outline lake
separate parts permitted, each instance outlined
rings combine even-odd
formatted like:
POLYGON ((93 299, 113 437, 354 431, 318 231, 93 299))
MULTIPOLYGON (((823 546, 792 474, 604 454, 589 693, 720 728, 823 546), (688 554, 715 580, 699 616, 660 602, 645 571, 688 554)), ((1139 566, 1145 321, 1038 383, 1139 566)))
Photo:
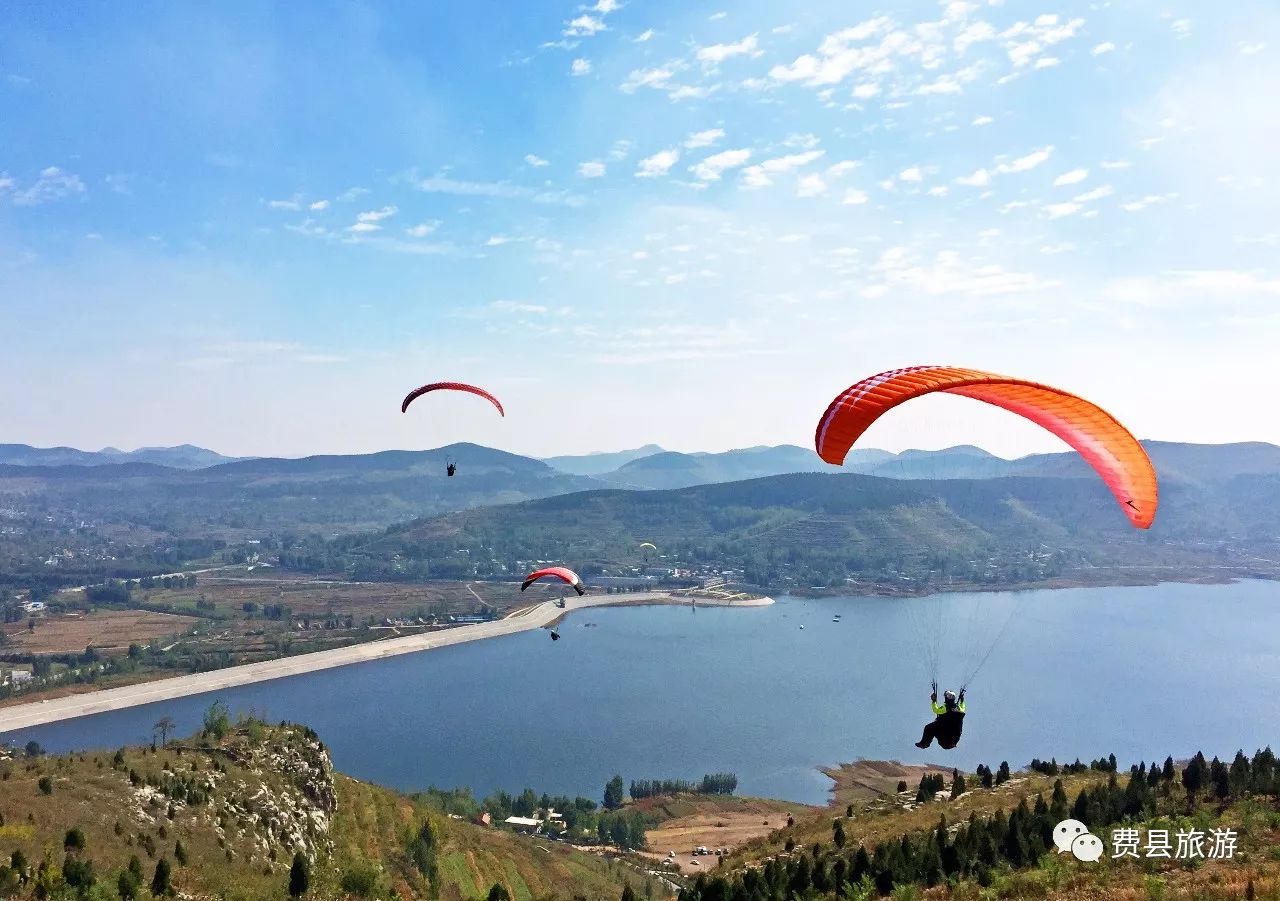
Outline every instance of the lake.
POLYGON ((739 776, 739 793, 823 804, 830 782, 814 768, 860 758, 945 762, 971 770, 978 764, 1024 766, 1032 757, 1087 760, 1114 752, 1121 762, 1251 751, 1280 738, 1280 585, 1264 582, 945 595, 925 599, 783 598, 771 607, 741 609, 670 607, 592 609, 570 614, 556 643, 541 630, 66 721, 2 735, 20 744, 35 738, 50 752, 150 742, 151 724, 167 713, 189 734, 215 697, 238 710, 309 724, 330 747, 336 767, 349 775, 406 790, 467 785, 480 797, 498 788, 599 797, 608 778, 700 778, 703 773, 729 771, 739 776), (937 651, 942 677, 954 684, 999 639, 970 687, 964 738, 955 752, 921 751, 912 746, 929 714, 929 661, 937 651))

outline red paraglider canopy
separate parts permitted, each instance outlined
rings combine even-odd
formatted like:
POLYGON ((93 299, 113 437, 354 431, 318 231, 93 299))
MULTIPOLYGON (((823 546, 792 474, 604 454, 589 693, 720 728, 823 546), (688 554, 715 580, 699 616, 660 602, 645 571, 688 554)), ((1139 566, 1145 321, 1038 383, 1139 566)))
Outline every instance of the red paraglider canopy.
POLYGON ((439 382, 424 385, 410 392, 404 399, 401 407, 402 413, 407 411, 410 404, 419 397, 427 393, 438 390, 453 390, 471 393, 489 400, 497 409, 500 414, 505 417, 505 412, 499 400, 490 393, 479 387, 463 383, 453 382, 439 382))
POLYGON ((586 594, 581 578, 573 571, 563 567, 551 567, 534 571, 527 576, 521 587, 522 592, 535 582, 544 577, 556 578, 570 585, 580 596, 586 594))
POLYGON ((934 392, 958 394, 1006 409, 1047 429, 1080 453, 1105 482, 1133 526, 1144 529, 1151 527, 1158 505, 1157 476, 1143 447, 1119 421, 1093 403, 1059 389, 1021 379, 971 369, 937 366, 915 366, 881 373, 858 382, 834 398, 820 421, 815 434, 815 449, 825 462, 841 465, 853 444, 882 414, 904 402, 934 392))

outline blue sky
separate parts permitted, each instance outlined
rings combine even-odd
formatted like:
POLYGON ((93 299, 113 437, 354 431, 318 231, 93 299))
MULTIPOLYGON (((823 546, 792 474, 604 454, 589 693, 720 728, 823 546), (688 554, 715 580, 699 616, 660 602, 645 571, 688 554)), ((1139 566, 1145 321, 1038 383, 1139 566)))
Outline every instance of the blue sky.
MULTIPOLYGON (((973 2, 853 3, 538 2, 407 3, 6 5, 0 16, 0 376, 8 388, 3 441, 90 447, 197 443, 229 453, 294 455, 432 446, 468 439, 533 455, 611 449, 654 441, 681 451, 810 441, 829 399, 860 377, 906 364, 941 363, 989 369, 1052 383, 1103 404, 1143 437, 1198 441, 1280 440, 1280 366, 1280 191, 1275 164, 1280 13, 1273 4, 973 2), (440 398, 402 417, 397 401, 411 386, 437 378, 479 381, 504 398, 507 419, 471 397, 440 398)), ((1010 416, 955 397, 901 407, 863 440, 890 449, 976 443, 1008 456, 1058 447, 1056 440, 1010 416)))

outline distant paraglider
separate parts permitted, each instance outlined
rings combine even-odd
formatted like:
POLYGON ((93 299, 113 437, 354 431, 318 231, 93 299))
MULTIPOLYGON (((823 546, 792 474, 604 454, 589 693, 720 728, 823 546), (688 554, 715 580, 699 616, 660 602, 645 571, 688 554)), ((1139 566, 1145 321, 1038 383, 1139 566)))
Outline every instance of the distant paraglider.
POLYGON ((574 589, 579 596, 585 595, 585 590, 581 578, 573 571, 563 567, 550 567, 537 570, 529 574, 521 585, 521 592, 525 591, 528 587, 540 579, 548 577, 558 579, 564 582, 574 589))
POLYGON ((1152 525, 1158 504, 1158 487, 1155 471, 1143 447, 1121 423, 1093 403, 1059 389, 1029 381, 970 369, 936 366, 914 366, 881 373, 854 384, 833 400, 818 424, 815 435, 816 451, 824 461, 840 466, 854 443, 880 416, 897 405, 929 393, 941 392, 965 396, 1009 410, 1045 428, 1076 450, 1102 478, 1131 524, 1144 530, 1152 525))
MULTIPOLYGON (((451 390, 471 393, 489 400, 504 418, 505 412, 499 400, 490 393, 479 387, 463 383, 453 382, 438 382, 424 385, 412 391, 403 399, 401 407, 402 414, 407 412, 409 405, 424 394, 438 390, 451 390)), ((448 478, 454 477, 457 471, 457 464, 449 461, 445 470, 448 478)))

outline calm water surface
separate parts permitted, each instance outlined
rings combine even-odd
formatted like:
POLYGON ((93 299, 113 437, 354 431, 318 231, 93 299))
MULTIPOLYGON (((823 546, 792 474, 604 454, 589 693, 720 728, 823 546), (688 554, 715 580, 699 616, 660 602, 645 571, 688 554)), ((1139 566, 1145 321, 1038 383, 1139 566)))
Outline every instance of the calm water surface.
POLYGON ((1233 585, 1060 590, 993 595, 948 595, 926 599, 782 599, 772 607, 751 609, 663 607, 588 610, 571 614, 554 644, 542 630, 139 707, 5 734, 20 744, 34 738, 52 752, 150 741, 151 724, 166 714, 178 721, 180 734, 194 731, 205 708, 217 697, 232 708, 310 724, 330 747, 337 767, 350 775, 403 789, 469 784, 480 797, 498 788, 598 796, 608 778, 699 777, 706 772, 737 772, 740 793, 822 803, 830 782, 814 768, 858 758, 945 761, 971 769, 978 763, 1023 765, 1034 756, 1084 760, 1114 752, 1123 763, 1194 753, 1226 755, 1280 741, 1280 585, 1244 581, 1233 585), (984 650, 996 633, 1001 639, 971 687, 964 738, 956 752, 922 752, 912 746, 929 715, 927 646, 943 634, 942 677, 958 681, 974 646, 984 650))

